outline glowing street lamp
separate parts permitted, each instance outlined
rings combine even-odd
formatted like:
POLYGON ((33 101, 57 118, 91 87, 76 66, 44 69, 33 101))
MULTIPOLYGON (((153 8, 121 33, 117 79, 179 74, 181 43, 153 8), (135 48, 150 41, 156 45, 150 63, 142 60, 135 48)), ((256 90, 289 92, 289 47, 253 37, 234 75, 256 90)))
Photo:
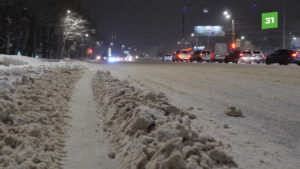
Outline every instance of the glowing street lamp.
POLYGON ((295 37, 293 37, 293 40, 296 41, 298 39, 295 37))
POLYGON ((85 34, 85 38, 86 36, 88 39, 89 35, 90 34, 85 34))
POLYGON ((241 40, 244 40, 245 38, 245 36, 243 36, 242 35, 241 40))
POLYGON ((230 14, 226 9, 223 13, 223 14, 226 18, 227 19, 232 19, 232 43, 235 43, 235 21, 232 13, 230 14))
POLYGON ((71 10, 67 10, 67 13, 70 14, 71 12, 71 10))
POLYGON ((223 14, 226 15, 224 16, 229 15, 228 11, 224 11, 223 14))

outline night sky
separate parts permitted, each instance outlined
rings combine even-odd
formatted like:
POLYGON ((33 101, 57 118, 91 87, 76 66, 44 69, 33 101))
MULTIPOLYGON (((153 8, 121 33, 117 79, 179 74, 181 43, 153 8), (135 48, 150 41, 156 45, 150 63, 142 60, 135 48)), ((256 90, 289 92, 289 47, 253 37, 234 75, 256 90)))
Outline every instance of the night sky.
MULTIPOLYGON (((93 22, 97 23, 97 29, 107 40, 111 40, 112 32, 116 32, 117 37, 117 41, 125 44, 129 44, 134 47, 149 52, 155 46, 162 44, 170 51, 175 50, 177 41, 181 39, 182 35, 182 7, 187 6, 186 21, 186 34, 188 35, 193 32, 193 27, 197 25, 220 25, 230 28, 230 22, 223 17, 222 13, 225 7, 229 8, 233 13, 235 17, 237 30, 237 35, 244 35, 252 37, 264 35, 265 33, 261 31, 261 12, 268 12, 279 11, 279 24, 282 25, 282 10, 283 6, 282 0, 84 0, 86 12, 92 17, 93 22), (209 14, 203 13, 203 8, 209 8, 209 14), (255 3, 258 9, 254 10, 252 8, 255 3)), ((300 0, 286 0, 287 4, 287 31, 300 36, 300 0)), ((272 31, 271 35, 281 37, 281 28, 272 31)))

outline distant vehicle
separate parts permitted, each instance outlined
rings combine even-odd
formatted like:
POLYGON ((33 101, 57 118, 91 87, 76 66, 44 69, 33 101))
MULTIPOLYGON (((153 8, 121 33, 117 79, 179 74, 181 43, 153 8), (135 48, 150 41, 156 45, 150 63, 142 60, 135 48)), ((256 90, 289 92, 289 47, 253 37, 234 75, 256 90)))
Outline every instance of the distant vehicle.
POLYGON ((240 59, 241 55, 241 51, 238 49, 233 49, 235 50, 230 50, 225 57, 224 62, 227 63, 231 62, 234 63, 238 63, 240 59))
POLYGON ((97 55, 95 59, 98 61, 107 61, 108 59, 108 57, 107 56, 103 56, 97 55))
POLYGON ((163 55, 162 61, 164 62, 171 61, 172 63, 173 59, 173 56, 171 55, 165 55, 164 57, 163 55))
POLYGON ((238 62, 239 63, 245 63, 250 64, 254 62, 254 57, 251 51, 249 50, 245 50, 241 52, 239 56, 240 56, 238 62))
POLYGON ((215 62, 224 62, 226 54, 227 54, 227 44, 225 43, 216 43, 215 46, 215 52, 212 58, 212 61, 215 62))
POLYGON ((202 53, 200 55, 203 61, 210 62, 211 62, 212 58, 211 57, 211 52, 209 51, 202 51, 202 53))
POLYGON ((254 58, 254 62, 260 64, 260 63, 264 63, 265 61, 265 57, 262 51, 258 50, 252 50, 252 54, 254 58))
POLYGON ((210 51, 202 50, 204 51, 200 50, 202 51, 197 51, 192 54, 190 61, 192 61, 203 62, 201 61, 211 62, 212 58, 211 57, 211 53, 210 51))
POLYGON ((176 58, 173 60, 178 61, 190 61, 191 57, 191 53, 187 51, 180 51, 176 53, 176 58))
POLYGON ((291 63, 295 63, 299 65, 300 67, 300 55, 298 51, 296 51, 285 49, 281 49, 276 51, 272 54, 267 57, 266 60, 266 64, 269 65, 275 63, 279 63, 281 65, 287 65, 291 63))

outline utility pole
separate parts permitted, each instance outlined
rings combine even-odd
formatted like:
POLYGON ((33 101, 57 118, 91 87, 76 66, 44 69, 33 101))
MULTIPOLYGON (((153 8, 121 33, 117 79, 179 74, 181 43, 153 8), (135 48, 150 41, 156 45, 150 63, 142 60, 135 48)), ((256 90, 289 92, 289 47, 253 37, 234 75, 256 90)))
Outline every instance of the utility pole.
POLYGON ((186 44, 185 39, 185 14, 187 10, 187 7, 183 7, 182 10, 182 38, 183 44, 182 42, 183 46, 184 49, 185 46, 185 42, 186 44))
POLYGON ((236 43, 235 40, 235 21, 233 17, 232 22, 232 43, 236 43))
POLYGON ((286 0, 283 0, 283 49, 287 48, 286 47, 286 0))

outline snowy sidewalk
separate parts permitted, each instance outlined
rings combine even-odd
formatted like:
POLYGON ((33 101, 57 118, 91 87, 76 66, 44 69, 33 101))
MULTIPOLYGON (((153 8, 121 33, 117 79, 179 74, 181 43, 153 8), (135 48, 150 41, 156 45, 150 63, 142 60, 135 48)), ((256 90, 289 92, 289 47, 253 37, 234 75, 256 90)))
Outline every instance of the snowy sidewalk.
POLYGON ((96 110, 96 106, 93 95, 92 90, 92 85, 91 85, 94 72, 86 72, 79 81, 74 90, 72 98, 70 102, 71 107, 70 112, 71 110, 70 116, 72 117, 72 121, 70 123, 71 127, 68 133, 69 137, 67 137, 66 142, 66 149, 67 155, 66 160, 63 165, 63 169, 108 169, 115 168, 112 160, 108 158, 109 144, 105 140, 105 136, 102 129, 102 122, 98 116, 96 110))

